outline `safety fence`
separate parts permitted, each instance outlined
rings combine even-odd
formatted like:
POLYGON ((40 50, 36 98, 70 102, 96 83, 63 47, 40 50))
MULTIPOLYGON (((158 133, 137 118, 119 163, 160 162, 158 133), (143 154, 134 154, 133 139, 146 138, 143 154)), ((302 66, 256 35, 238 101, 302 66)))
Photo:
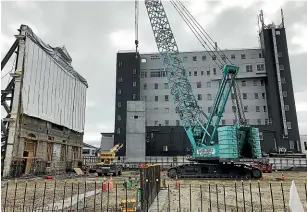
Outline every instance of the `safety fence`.
POLYGON ((151 205, 159 193, 160 189, 161 176, 161 172, 160 165, 145 165, 143 168, 141 165, 140 173, 141 193, 141 209, 144 210, 148 210, 151 205))
POLYGON ((10 169, 9 174, 10 175, 5 177, 8 178, 18 178, 23 177, 27 178, 39 176, 46 175, 46 174, 57 175, 65 173, 73 172, 73 168, 80 167, 82 166, 82 161, 74 160, 59 161, 54 163, 51 163, 40 158, 19 158, 15 157, 17 158, 13 158, 10 169))
MULTIPOLYGON (((279 182, 260 181, 260 184, 256 181, 249 182, 247 181, 238 182, 230 181, 218 182, 198 181, 193 184, 184 184, 184 182, 168 181, 165 185, 161 185, 161 189, 158 195, 149 205, 140 211, 157 211, 161 212, 172 211, 209 212, 227 211, 240 212, 245 211, 260 212, 270 212, 289 211, 289 193, 291 181, 279 182)), ((101 211, 105 212, 118 211, 134 211, 128 208, 137 208, 138 203, 137 193, 139 189, 136 183, 128 187, 123 186, 123 181, 115 181, 115 177, 113 187, 109 187, 110 181, 108 183, 109 189, 105 190, 102 180, 82 180, 77 181, 51 180, 46 181, 42 180, 30 181, 2 182, 1 197, 1 210, 3 211, 71 211, 101 211)), ((307 211, 307 194, 306 183, 300 181, 296 181, 296 186, 300 199, 304 206, 307 211)), ((145 194, 142 194, 141 202, 144 197, 149 197, 145 194)), ((153 186, 158 186, 153 182, 153 186)))
MULTIPOLYGON (((173 166, 193 163, 192 161, 188 160, 188 158, 183 156, 169 157, 163 157, 147 156, 144 162, 133 162, 129 161, 124 157, 120 157, 120 159, 115 160, 115 163, 119 163, 123 164, 124 169, 138 169, 141 163, 159 163, 162 170, 166 170, 173 166)), ((285 171, 290 170, 307 171, 307 158, 263 158, 261 162, 267 162, 273 165, 272 166, 273 170, 281 170, 285 171)), ((99 157, 93 157, 89 156, 83 158, 83 164, 90 167, 94 167, 95 164, 99 157)), ((251 159, 241 159, 235 162, 250 164, 253 160, 251 159)))

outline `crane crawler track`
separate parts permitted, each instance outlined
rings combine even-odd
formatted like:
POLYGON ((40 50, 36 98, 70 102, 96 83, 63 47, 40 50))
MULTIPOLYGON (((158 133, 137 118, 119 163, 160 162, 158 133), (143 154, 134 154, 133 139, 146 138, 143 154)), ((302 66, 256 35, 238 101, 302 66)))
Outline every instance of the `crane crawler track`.
POLYGON ((234 163, 227 164, 219 163, 215 164, 203 163, 198 163, 194 164, 188 164, 171 167, 167 172, 168 177, 174 179, 178 178, 179 179, 243 179, 259 179, 262 177, 262 173, 260 169, 244 164, 232 164, 234 163))

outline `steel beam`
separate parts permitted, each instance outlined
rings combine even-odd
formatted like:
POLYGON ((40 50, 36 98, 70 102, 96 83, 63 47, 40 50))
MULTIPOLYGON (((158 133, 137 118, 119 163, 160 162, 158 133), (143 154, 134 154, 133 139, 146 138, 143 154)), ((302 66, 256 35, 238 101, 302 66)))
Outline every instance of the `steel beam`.
POLYGON ((5 66, 14 52, 18 46, 19 42, 19 38, 17 38, 7 53, 3 59, 2 58, 1 65, 1 72, 5 66))
MULTIPOLYGON (((18 56, 16 62, 16 67, 15 71, 13 75, 14 80, 13 81, 14 91, 12 95, 13 96, 13 100, 11 104, 10 119, 8 126, 8 136, 6 144, 5 153, 4 165, 3 172, 3 176, 5 177, 9 176, 13 155, 13 149, 14 143, 18 141, 20 134, 19 127, 19 123, 20 115, 19 117, 21 102, 22 77, 23 73, 25 49, 25 42, 26 26, 20 26, 20 33, 17 37, 18 41, 18 56)), ((1 97, 1 100, 5 99, 4 93, 1 97)))

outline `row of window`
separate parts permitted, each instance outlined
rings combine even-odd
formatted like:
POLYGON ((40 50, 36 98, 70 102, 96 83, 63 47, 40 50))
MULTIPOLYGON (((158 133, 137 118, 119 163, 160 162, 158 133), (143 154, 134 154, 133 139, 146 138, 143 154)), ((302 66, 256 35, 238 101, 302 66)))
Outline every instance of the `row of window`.
MULTIPOLYGON (((149 73, 149 77, 154 78, 166 77, 166 72, 162 69, 158 69, 154 71, 151 71, 154 69, 149 69, 151 70, 149 73)), ((257 71, 265 71, 264 64, 257 64, 257 71)), ((206 74, 206 76, 210 76, 212 71, 208 70, 206 72, 202 71, 200 71, 200 76, 204 76, 205 72, 206 74)), ((141 78, 147 78, 148 76, 146 70, 142 69, 141 74, 141 78)), ((253 65, 246 65, 246 72, 253 72, 253 65)), ((189 71, 189 77, 190 75, 191 77, 193 72, 193 76, 198 76, 198 71, 189 71)), ((218 69, 214 68, 212 70, 213 75, 217 75, 217 70, 218 69)), ((183 72, 184 77, 185 76, 185 72, 183 72)))
MULTIPOLYGON (((224 54, 221 55, 221 54, 216 55, 208 52, 209 56, 213 61, 217 60, 217 56, 221 58, 221 59, 225 61, 227 59, 235 60, 236 58, 236 54, 231 54, 229 58, 229 55, 228 57, 224 54)), ((192 60, 193 62, 200 61, 205 61, 207 60, 207 56, 206 55, 202 55, 201 57, 196 56, 192 56, 192 60)), ((151 56, 150 60, 156 60, 161 58, 157 55, 153 56, 151 56)), ((246 54, 242 53, 240 55, 241 60, 242 59, 246 59, 246 54)), ((188 62, 188 56, 183 56, 183 62, 188 62)), ((142 58, 141 61, 141 63, 146 63, 147 61, 147 59, 146 58, 142 58)), ((263 55, 260 53, 258 54, 259 58, 263 58, 263 55)))
MULTIPOLYGON (((246 119, 246 121, 248 124, 255 125, 263 125, 261 124, 268 125, 273 123, 271 122, 270 124, 269 119, 265 119, 264 122, 261 119, 253 120, 246 119)), ((154 126, 164 126, 170 126, 170 121, 168 120, 164 120, 164 121, 163 125, 161 125, 163 124, 158 122, 160 121, 155 120, 154 122, 154 126)), ((226 120, 222 119, 220 123, 220 125, 226 125, 235 124, 237 121, 234 119, 233 118, 232 123, 226 123, 226 120)), ((289 130, 292 129, 291 122, 287 122, 287 127, 289 130)), ((180 126, 180 120, 176 120, 175 126, 180 126)), ((261 141, 263 137, 263 133, 259 133, 259 134, 261 141)), ((117 128, 116 133, 119 134, 120 134, 120 128, 117 128)))

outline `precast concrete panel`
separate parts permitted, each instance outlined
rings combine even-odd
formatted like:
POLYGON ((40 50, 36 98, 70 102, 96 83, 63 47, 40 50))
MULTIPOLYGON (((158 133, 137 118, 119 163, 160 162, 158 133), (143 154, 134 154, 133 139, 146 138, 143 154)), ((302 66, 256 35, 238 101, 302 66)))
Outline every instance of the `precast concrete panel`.
POLYGON ((23 113, 27 115, 45 120, 68 128, 78 132, 83 132, 85 119, 86 95, 87 83, 81 76, 74 71, 70 65, 66 64, 60 64, 56 58, 60 57, 59 53, 55 51, 52 47, 43 43, 40 39, 35 36, 32 31, 29 31, 26 38, 26 47, 24 63, 24 70, 22 96, 22 101, 23 113), (67 68, 69 65, 70 69, 67 68))
POLYGON ((146 117, 145 108, 145 102, 143 101, 127 101, 127 114, 126 137, 126 156, 128 161, 135 162, 140 162, 145 161, 145 136, 146 128, 145 121, 146 117))

